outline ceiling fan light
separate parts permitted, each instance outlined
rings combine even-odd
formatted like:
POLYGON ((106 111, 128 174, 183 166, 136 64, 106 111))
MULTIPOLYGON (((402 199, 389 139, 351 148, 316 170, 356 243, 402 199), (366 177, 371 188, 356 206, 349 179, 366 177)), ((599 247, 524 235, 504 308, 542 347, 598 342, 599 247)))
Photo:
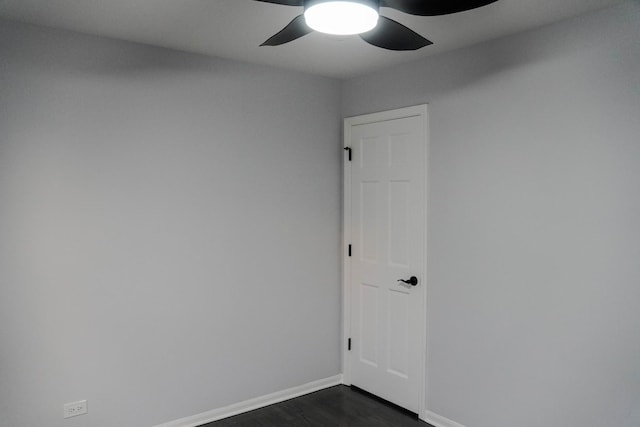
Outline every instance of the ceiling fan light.
POLYGON ((304 13, 306 23, 310 28, 323 33, 338 35, 350 35, 363 33, 372 30, 377 24, 379 15, 378 10, 374 7, 365 3, 356 1, 324 1, 322 2, 317 2, 307 7, 304 13))

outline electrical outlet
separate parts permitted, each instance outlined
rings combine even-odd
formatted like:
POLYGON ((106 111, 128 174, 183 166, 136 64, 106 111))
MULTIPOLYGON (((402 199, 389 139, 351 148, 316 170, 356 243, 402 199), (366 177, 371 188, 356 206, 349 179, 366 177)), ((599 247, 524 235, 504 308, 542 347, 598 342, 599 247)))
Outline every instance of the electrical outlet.
POLYGON ((64 419, 80 415, 88 414, 88 408, 86 399, 81 401, 64 404, 64 419))

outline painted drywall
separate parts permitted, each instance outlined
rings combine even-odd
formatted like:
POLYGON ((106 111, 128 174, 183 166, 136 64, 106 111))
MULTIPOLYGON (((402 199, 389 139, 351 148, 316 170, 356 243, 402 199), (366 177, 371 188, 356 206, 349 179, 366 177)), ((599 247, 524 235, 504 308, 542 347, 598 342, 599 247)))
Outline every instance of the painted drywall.
POLYGON ((340 229, 341 213, 340 84, 335 80, 3 21, 0 25, 0 427, 68 426, 117 427, 149 427, 340 373, 340 229), (90 414, 63 421, 63 403, 88 398, 90 414))
POLYGON ((343 82, 343 113, 350 116, 423 103, 430 103, 430 143, 428 270, 428 372, 427 409, 469 427, 593 427, 597 426, 636 427, 640 424, 640 170, 640 2, 634 1, 547 27, 343 82))

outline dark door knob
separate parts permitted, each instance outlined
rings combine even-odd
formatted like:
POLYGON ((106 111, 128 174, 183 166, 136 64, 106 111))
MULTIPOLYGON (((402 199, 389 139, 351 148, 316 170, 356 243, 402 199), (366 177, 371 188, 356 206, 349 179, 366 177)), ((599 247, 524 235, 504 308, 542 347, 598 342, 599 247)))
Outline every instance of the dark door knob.
POLYGON ((402 282, 408 284, 409 284, 412 286, 417 286, 418 282, 418 280, 416 276, 413 276, 408 279, 410 280, 399 279, 398 282, 402 282))

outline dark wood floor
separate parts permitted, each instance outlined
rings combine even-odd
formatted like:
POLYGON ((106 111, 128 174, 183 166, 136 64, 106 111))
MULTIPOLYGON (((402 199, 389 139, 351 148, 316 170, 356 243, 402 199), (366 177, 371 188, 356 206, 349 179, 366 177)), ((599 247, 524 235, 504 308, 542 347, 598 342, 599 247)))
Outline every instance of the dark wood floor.
POLYGON ((340 385, 263 408, 215 422, 209 423, 200 427, 296 427, 313 426, 334 427, 430 427, 430 425, 421 421, 414 415, 349 387, 340 385))

